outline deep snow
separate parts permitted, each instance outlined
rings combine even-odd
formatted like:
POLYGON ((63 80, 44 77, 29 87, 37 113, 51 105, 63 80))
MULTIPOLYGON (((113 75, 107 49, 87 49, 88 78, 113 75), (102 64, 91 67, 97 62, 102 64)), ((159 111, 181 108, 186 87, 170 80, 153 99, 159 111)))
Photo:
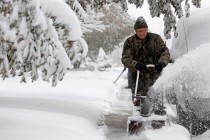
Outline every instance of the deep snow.
MULTIPOLYGON (((19 83, 20 77, 11 78, 11 77, 5 80, 0 79, 0 140, 62 140, 67 140, 71 139, 76 140, 106 140, 106 138, 103 127, 99 127, 98 125, 103 125, 103 115, 112 111, 112 107, 120 93, 120 89, 126 85, 126 72, 115 85, 113 82, 121 72, 123 68, 121 67, 116 68, 110 68, 103 72, 97 71, 68 71, 63 81, 59 82, 56 87, 51 87, 51 84, 41 80, 31 83, 28 75, 27 83, 19 83)), ((167 86, 176 75, 187 66, 188 69, 196 70, 202 68, 201 76, 207 81, 207 88, 209 91, 209 76, 205 76, 209 74, 209 50, 208 48, 209 44, 202 44, 204 45, 203 49, 199 49, 194 52, 188 54, 181 58, 174 64, 168 65, 160 78, 155 85, 156 90, 163 84, 167 86), (202 58, 204 55, 205 59, 202 58)), ((137 139, 141 138, 147 140, 159 139, 163 140, 174 139, 186 140, 190 139, 189 134, 183 127, 172 123, 171 126, 167 126, 157 130, 151 130, 145 131, 142 135, 129 137, 129 139, 137 139)), ((191 138, 194 140, 207 140, 210 136, 210 131, 206 131, 203 135, 191 138)), ((209 92, 203 92, 203 97, 209 96, 209 92)))
MULTIPOLYGON (((59 82, 56 87, 51 87, 50 83, 43 82, 42 79, 32 84, 28 78, 28 83, 19 83, 20 77, 6 79, 0 81, 0 120, 1 124, 0 129, 0 140, 12 140, 16 139, 27 140, 65 140, 69 139, 80 140, 84 139, 95 140, 104 140, 106 139, 104 127, 97 126, 103 124, 103 114, 106 114, 112 111, 112 105, 117 101, 116 98, 120 95, 119 91, 126 85, 126 71, 115 85, 113 82, 124 68, 120 67, 118 68, 111 68, 103 72, 97 71, 92 72, 90 71, 69 71, 63 81, 59 82)), ((137 139, 140 137, 149 140, 160 138, 162 140, 170 138, 188 140, 189 138, 189 133, 181 126, 172 123, 171 126, 164 127, 159 130, 150 130, 143 133, 142 135, 138 136, 129 137, 129 139, 137 139)))

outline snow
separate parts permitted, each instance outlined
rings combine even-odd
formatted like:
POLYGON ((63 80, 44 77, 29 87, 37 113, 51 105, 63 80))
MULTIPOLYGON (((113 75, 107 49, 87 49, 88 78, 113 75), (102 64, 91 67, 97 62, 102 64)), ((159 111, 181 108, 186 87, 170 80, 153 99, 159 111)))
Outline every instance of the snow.
POLYGON ((210 87, 208 86, 210 83, 210 77, 206 75, 209 70, 210 72, 210 66, 208 65, 209 61, 210 51, 209 49, 210 43, 206 44, 203 44, 199 46, 196 50, 192 51, 176 60, 177 61, 173 64, 169 64, 164 70, 162 75, 157 81, 154 86, 154 88, 157 88, 161 86, 161 84, 164 84, 164 86, 170 85, 172 81, 173 82, 181 82, 186 84, 190 87, 195 86, 190 92, 192 92, 197 89, 197 92, 199 92, 199 95, 203 97, 210 97, 208 91, 210 91, 210 87), (200 89, 199 87, 204 87, 200 89))
MULTIPOLYGON (((122 67, 108 68, 103 71, 73 70, 67 71, 64 78, 56 87, 52 87, 49 83, 45 82, 40 79, 33 83, 30 80, 30 76, 26 74, 27 83, 20 83, 21 77, 11 77, 4 80, 0 79, 0 140, 59 140, 84 140, 106 140, 105 131, 103 127, 99 126, 103 124, 104 115, 112 111, 112 104, 116 103, 116 98, 120 93, 120 89, 124 86, 121 84, 114 84, 113 82, 117 76, 121 73, 122 67)), ((156 90, 164 84, 167 88, 167 84, 171 84, 175 77, 179 77, 174 81, 181 81, 187 83, 194 82, 192 86, 198 85, 204 87, 198 90, 201 97, 205 98, 209 97, 210 85, 210 79, 208 75, 210 69, 209 60, 210 53, 209 48, 210 43, 205 42, 199 45, 197 49, 189 53, 178 59, 174 64, 170 64, 164 69, 163 73, 154 86, 156 90), (190 74, 198 75, 195 79, 191 79, 190 74), (187 70, 191 72, 189 74, 187 70)), ((72 31, 70 37, 73 41, 81 37, 80 25, 74 13, 69 7, 64 4, 64 0, 53 0, 37 1, 33 0, 36 6, 41 6, 44 13, 54 15, 58 17, 57 22, 67 24, 72 31)), ((178 140, 191 140, 189 133, 184 127, 177 124, 170 123, 170 125, 157 130, 146 130, 141 135, 135 136, 130 136, 129 139, 159 140, 178 140)), ((202 13, 203 18, 197 16, 193 17, 200 10, 195 10, 195 13, 192 12, 191 18, 199 19, 194 21, 198 22, 206 19, 209 26, 209 22, 206 18, 209 14, 209 10, 202 13)), ((20 34, 26 38, 26 20, 24 17, 21 21, 20 34)), ((198 28, 203 32, 196 36, 199 39, 203 39, 210 32, 197 27, 188 29, 188 32, 198 28)), ((210 136, 210 131, 206 131, 204 134, 193 138, 193 140, 207 140, 210 136)), ((61 60, 66 57, 63 50, 61 44, 57 44, 58 48, 57 54, 61 60)), ((35 24, 42 24, 43 29, 45 20, 41 16, 36 18, 35 24)), ((12 41, 14 39, 15 30, 6 32, 12 41)), ((18 6, 16 6, 11 17, 12 22, 17 15, 18 6)), ((3 21, 0 24, 6 30, 7 26, 3 21)), ((105 53, 101 51, 99 56, 105 57, 105 53)), ((68 64, 69 62, 63 60, 62 62, 68 64)), ((121 78, 125 78, 126 72, 121 78)), ((87 53, 87 47, 84 52, 87 53)), ((191 88, 195 91, 195 87, 191 88)), ((185 37, 180 35, 183 39, 185 37)), ((169 111, 173 114, 172 110, 169 111)))
MULTIPOLYGON (((123 79, 127 77, 125 72, 120 80, 115 85, 113 82, 120 73, 123 68, 119 67, 117 68, 110 68, 103 72, 97 71, 68 71, 64 79, 55 87, 51 87, 49 83, 44 82, 41 80, 31 83, 29 79, 27 83, 19 83, 21 78, 17 77, 0 81, 0 124, 1 122, 0 131, 0 140, 12 140, 16 139, 27 140, 65 140, 69 139, 78 140, 86 139, 93 140, 106 140, 105 129, 98 126, 103 119, 103 114, 106 114, 112 111, 111 105, 115 103, 120 90, 125 84, 122 83, 123 79)), ((159 138, 162 140, 166 140, 173 135, 174 140, 175 139, 189 140, 189 135, 183 127, 172 123, 171 126, 166 126, 159 130, 147 130, 139 136, 128 137, 129 139, 142 138, 146 140, 152 140, 155 138, 159 138)))
POLYGON ((21 35, 24 37, 22 38, 26 38, 27 32, 28 31, 27 28, 26 18, 24 17, 23 17, 20 23, 20 29, 19 27, 20 32, 20 36, 21 35))
POLYGON ((103 61, 104 59, 108 59, 105 57, 107 57, 104 50, 101 48, 99 48, 99 54, 98 52, 97 62, 103 61))
POLYGON ((98 71, 93 72, 87 71, 72 71, 68 72, 64 80, 55 87, 51 87, 49 83, 43 82, 41 79, 34 83, 29 82, 27 83, 19 83, 20 77, 10 78, 3 81, 1 78, 0 85, 0 121, 2 125, 0 127, 0 140, 12 140, 16 139, 27 140, 33 140, 37 139, 42 140, 51 140, 55 139, 64 140, 68 139, 79 140, 83 139, 98 140, 105 140, 104 132, 98 128, 96 123, 101 119, 101 115, 108 112, 111 104, 114 100, 119 88, 112 81, 116 73, 116 70, 102 73, 98 71))
MULTIPOLYGON (((110 68, 103 72, 97 71, 68 71, 63 81, 59 82, 56 87, 51 87, 50 84, 39 80, 33 83, 28 80, 28 83, 19 83, 21 78, 17 77, 0 81, 0 124, 1 122, 0 131, 0 140, 12 140, 16 139, 27 140, 65 140, 69 139, 80 140, 84 139, 97 140, 106 140, 105 131, 103 127, 97 127, 103 119, 103 114, 107 114, 112 110, 111 106, 116 102, 116 99, 119 94, 120 90, 126 83, 122 83, 123 79, 127 77, 125 72, 116 84, 112 83, 120 73, 123 68, 119 67, 117 68, 110 68)), ((185 140, 190 140, 189 133, 184 127, 176 124, 170 123, 170 126, 166 126, 158 130, 148 130, 137 136, 130 136, 129 139, 133 140, 141 138, 145 140, 168 140, 169 137, 172 140, 180 139, 185 140)), ((206 132, 202 137, 204 138, 210 134, 206 132)), ((206 139, 198 139, 202 140, 206 139)))
POLYGON ((155 84, 154 87, 157 88, 162 84, 165 86, 170 86, 171 82, 180 83, 184 83, 188 86, 189 92, 196 94, 196 92, 199 93, 199 97, 206 98, 210 98, 209 93, 210 89, 209 84, 210 84, 210 80, 209 76, 206 76, 210 68, 208 64, 209 60, 210 50, 209 52, 210 40, 207 35, 210 31, 209 25, 210 21, 209 15, 210 13, 209 9, 210 5, 209 1, 204 8, 200 9, 194 9, 191 13, 190 17, 186 18, 182 18, 178 23, 177 27, 179 33, 178 38, 174 38, 172 43, 171 54, 173 60, 176 60, 174 64, 169 64, 164 70, 162 75, 155 84))
POLYGON ((1 140, 12 140, 16 139, 27 140, 67 140, 71 139, 76 140, 86 139, 97 140, 103 140, 103 135, 100 134, 100 130, 95 130, 91 124, 91 123, 86 120, 82 118, 71 115, 66 115, 55 113, 32 110, 13 108, 8 108, 4 107, 0 108, 1 113, 0 120, 1 124, 0 133, 1 137, 0 135, 1 140), (81 127, 83 131, 77 131, 81 129, 81 127))
POLYGON ((82 53, 82 58, 85 58, 87 56, 88 52, 88 45, 84 39, 82 38, 80 38, 79 41, 81 43, 82 49, 83 50, 82 53))
POLYGON ((39 2, 41 6, 44 13, 55 16, 57 17, 56 22, 58 23, 62 23, 68 25, 71 31, 69 37, 70 40, 77 40, 81 37, 82 33, 80 26, 79 20, 78 19, 74 11, 62 0, 40 0, 39 2), (61 11, 63 12, 60 12, 61 11))
MULTIPOLYGON (((141 137, 137 137, 136 139, 150 140, 169 140, 167 139, 174 140, 190 140, 190 136, 188 131, 186 129, 179 125, 175 124, 171 124, 171 126, 162 127, 161 129, 153 130, 148 130, 143 132, 140 136, 141 137)), ((135 138, 135 137, 133 138, 134 140, 135 138)))
POLYGON ((203 10, 198 10, 192 11, 190 17, 186 18, 183 17, 178 23, 177 26, 177 30, 179 33, 178 37, 175 39, 173 39, 173 45, 172 52, 177 51, 176 53, 172 53, 172 57, 173 59, 178 57, 189 51, 195 49, 197 46, 198 48, 200 44, 204 44, 209 42, 209 36, 207 35, 210 31, 209 25, 210 21, 209 15, 210 13, 209 9, 210 5, 209 3, 209 7, 203 8, 201 9, 203 10), (202 16, 204 18, 201 18, 201 14, 202 16), (202 29, 201 27, 202 25, 202 29))

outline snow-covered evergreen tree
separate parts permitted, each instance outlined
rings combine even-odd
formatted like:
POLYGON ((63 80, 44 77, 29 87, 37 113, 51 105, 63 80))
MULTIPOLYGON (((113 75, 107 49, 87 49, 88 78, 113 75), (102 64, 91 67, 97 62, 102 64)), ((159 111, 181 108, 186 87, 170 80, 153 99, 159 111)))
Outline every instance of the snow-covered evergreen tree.
MULTIPOLYGON (((101 9, 96 12, 98 13, 95 12, 90 3, 90 0, 65 0, 68 5, 73 9, 80 21, 81 28, 83 32, 84 33, 88 33, 93 31, 94 30, 100 31, 101 32, 105 30, 107 26, 103 24, 103 22, 99 19, 104 16, 103 12, 100 11, 104 11, 101 9)), ((63 42, 66 51, 75 69, 76 68, 80 68, 80 64, 84 61, 87 55, 88 49, 89 48, 85 40, 83 38, 85 37, 81 37, 80 39, 72 41, 73 40, 69 40, 66 44, 65 39, 66 41, 65 34, 59 34, 61 39, 62 37, 64 41, 64 44, 63 42)))
POLYGON ((55 86, 58 80, 62 80, 67 68, 72 66, 63 46, 66 43, 62 41, 80 40, 82 33, 79 22, 75 14, 66 3, 62 0, 26 0, 1 0, 0 4, 1 9, 0 12, 0 73, 4 79, 8 77, 10 73, 14 76, 17 72, 19 76, 23 76, 21 81, 26 81, 25 73, 29 72, 33 81, 38 79, 38 68, 41 68, 42 76, 43 80, 49 81, 52 77, 52 85, 55 86), (64 38, 58 38, 65 34, 64 38), (58 28, 62 28, 62 30, 58 30, 58 28))
MULTIPOLYGON (((164 21, 164 27, 165 25, 164 31, 164 35, 166 39, 170 39, 171 37, 171 31, 173 31, 175 36, 177 35, 176 30, 176 17, 181 18, 184 14, 183 15, 182 3, 185 1, 185 12, 187 17, 189 16, 190 12, 189 7, 190 9, 188 0, 146 0, 148 1, 150 13, 152 17, 159 17, 162 13, 164 17, 163 19, 164 21)), ((142 6, 145 1, 143 0, 101 0, 93 0, 92 3, 93 7, 98 8, 103 7, 103 5, 104 5, 111 2, 116 2, 116 3, 120 2, 122 6, 122 9, 126 10, 128 9, 127 4, 128 3, 136 5, 137 8, 142 6)), ((192 4, 198 8, 201 7, 201 0, 191 0, 192 4)))
POLYGON ((111 61, 108 57, 103 49, 104 48, 99 48, 98 54, 96 59, 94 61, 90 59, 87 58, 86 62, 85 64, 88 69, 92 71, 96 70, 96 69, 100 71, 105 71, 106 69, 111 67, 111 61))
POLYGON ((80 68, 80 64, 84 61, 87 55, 88 51, 88 46, 86 42, 83 38, 78 39, 80 40, 74 41, 70 41, 68 42, 68 46, 66 48, 67 53, 72 63, 74 68, 76 69, 80 68))
POLYGON ((102 11, 104 15, 100 19, 103 23, 103 24, 107 26, 102 32, 98 30, 93 30, 92 32, 88 32, 84 33, 84 37, 88 44, 89 51, 88 54, 92 59, 95 59, 97 56, 99 49, 99 48, 103 48, 103 49, 106 53, 108 55, 114 50, 117 45, 123 41, 126 37, 131 35, 133 32, 133 24, 135 21, 136 20, 127 13, 128 12, 122 11, 121 4, 119 3, 112 3, 108 6, 106 11, 102 11), (111 22, 111 26, 110 24, 111 22))

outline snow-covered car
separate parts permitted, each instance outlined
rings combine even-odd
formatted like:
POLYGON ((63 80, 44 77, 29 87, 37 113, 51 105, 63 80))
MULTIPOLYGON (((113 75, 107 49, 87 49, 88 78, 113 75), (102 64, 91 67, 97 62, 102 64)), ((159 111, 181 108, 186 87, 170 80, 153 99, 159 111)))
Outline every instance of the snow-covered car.
POLYGON ((174 62, 174 69, 178 69, 173 79, 173 89, 169 92, 173 92, 176 98, 177 109, 177 113, 179 120, 180 124, 186 127, 192 134, 196 135, 201 134, 210 128, 210 80, 210 76, 209 72, 210 68, 209 63, 210 65, 210 39, 209 35, 210 31, 210 12, 209 8, 202 9, 191 12, 190 17, 180 19, 177 24, 178 38, 173 38, 171 50, 171 57, 174 62))

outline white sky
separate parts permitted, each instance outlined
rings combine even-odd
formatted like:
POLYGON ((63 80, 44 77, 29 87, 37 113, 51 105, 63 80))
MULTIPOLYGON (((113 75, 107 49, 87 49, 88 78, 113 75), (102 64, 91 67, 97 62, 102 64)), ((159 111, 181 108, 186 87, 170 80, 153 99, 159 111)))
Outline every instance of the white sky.
POLYGON ((163 30, 164 26, 163 26, 164 24, 162 18, 152 18, 150 14, 149 7, 148 3, 145 1, 142 7, 143 8, 137 8, 136 10, 136 6, 132 4, 129 4, 128 9, 128 13, 135 18, 140 17, 138 16, 143 16, 145 19, 148 25, 149 30, 150 30, 155 33, 162 34, 163 34, 163 30))

